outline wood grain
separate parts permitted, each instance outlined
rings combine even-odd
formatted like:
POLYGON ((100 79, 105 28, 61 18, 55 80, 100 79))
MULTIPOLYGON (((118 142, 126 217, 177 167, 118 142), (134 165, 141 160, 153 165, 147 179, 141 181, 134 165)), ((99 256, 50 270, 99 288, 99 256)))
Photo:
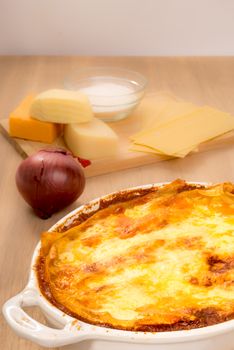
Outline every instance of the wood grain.
MULTIPOLYGON (((164 181, 170 181, 179 177, 191 181, 207 181, 211 182, 234 181, 234 163, 233 158, 234 146, 231 144, 225 147, 190 156, 183 159, 177 159, 95 177, 87 179, 86 189, 78 201, 46 221, 41 220, 35 216, 17 192, 14 180, 15 172, 22 158, 0 134, 0 158, 1 162, 0 185, 0 220, 1 224, 0 245, 0 301, 1 305, 9 298, 22 290, 26 283, 31 256, 42 231, 47 229, 60 218, 71 210, 79 205, 103 194, 124 188, 143 184, 164 181)), ((73 69, 91 65, 109 65, 124 67, 136 70, 146 75, 150 81, 150 90, 159 89, 172 91, 174 94, 198 104, 208 104, 234 114, 234 101, 232 97, 234 86, 234 57, 197 58, 112 57, 1 57, 0 62, 0 108, 2 116, 6 116, 22 97, 30 91, 38 91, 52 87, 61 87, 64 76, 73 69)), ((1 349, 8 350, 38 350, 43 348, 16 336, 1 317, 1 330, 0 339, 1 349)), ((37 310, 33 310, 34 317, 42 318, 37 310)))

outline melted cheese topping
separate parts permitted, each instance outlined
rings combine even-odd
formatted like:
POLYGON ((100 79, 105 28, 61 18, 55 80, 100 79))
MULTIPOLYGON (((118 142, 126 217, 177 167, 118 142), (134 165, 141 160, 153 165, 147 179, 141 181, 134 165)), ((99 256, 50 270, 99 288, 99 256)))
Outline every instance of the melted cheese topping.
POLYGON ((44 259, 44 278, 54 301, 72 315, 89 322, 112 327, 136 330, 166 330, 194 328, 223 321, 234 317, 234 194, 234 187, 230 184, 222 184, 205 189, 189 188, 180 180, 139 198, 112 205, 105 209, 100 210, 84 222, 63 233, 43 233, 41 255, 44 259))

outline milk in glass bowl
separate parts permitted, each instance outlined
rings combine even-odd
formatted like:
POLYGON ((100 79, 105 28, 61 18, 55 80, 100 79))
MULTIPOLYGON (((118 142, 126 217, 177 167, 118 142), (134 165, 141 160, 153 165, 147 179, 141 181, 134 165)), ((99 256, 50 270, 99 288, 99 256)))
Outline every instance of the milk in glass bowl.
POLYGON ((93 68, 80 69, 72 72, 66 79, 64 83, 66 89, 77 90, 84 92, 88 97, 91 103, 95 116, 107 122, 117 121, 126 118, 140 102, 144 94, 147 83, 147 79, 142 75, 136 72, 130 70, 119 68, 109 67, 91 67, 93 68))

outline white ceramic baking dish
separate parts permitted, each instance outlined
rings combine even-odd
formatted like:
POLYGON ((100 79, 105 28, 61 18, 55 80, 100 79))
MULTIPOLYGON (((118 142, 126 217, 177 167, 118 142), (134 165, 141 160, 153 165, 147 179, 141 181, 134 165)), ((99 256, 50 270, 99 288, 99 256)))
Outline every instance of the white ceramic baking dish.
MULTIPOLYGON (((112 329, 96 326, 79 321, 65 314, 53 305, 41 294, 34 269, 34 267, 40 248, 40 242, 36 248, 32 259, 30 277, 27 285, 23 291, 6 302, 3 307, 3 313, 8 323, 15 332, 20 336, 45 347, 51 347, 66 346, 65 349, 90 350, 105 350, 109 349, 114 350, 141 350, 145 349, 164 350, 234 350, 234 320, 232 320, 214 325, 197 329, 167 332, 149 333, 151 332, 136 332, 112 329), (39 306, 51 326, 45 326, 32 318, 22 309, 28 306, 39 306)), ((98 208, 101 199, 107 199, 112 194, 93 201, 86 205, 80 207, 63 218, 49 230, 52 231, 65 222, 72 221, 77 214, 98 208)), ((161 186, 165 183, 141 186, 133 189, 148 188, 154 186, 161 186)), ((196 184, 205 184, 196 182, 196 184)))

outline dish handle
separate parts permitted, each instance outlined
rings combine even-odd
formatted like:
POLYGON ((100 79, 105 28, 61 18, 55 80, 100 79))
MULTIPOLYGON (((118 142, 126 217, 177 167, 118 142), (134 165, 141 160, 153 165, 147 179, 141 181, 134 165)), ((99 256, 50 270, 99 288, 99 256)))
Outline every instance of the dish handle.
POLYGON ((27 306, 38 306, 37 298, 33 294, 27 293, 23 292, 13 297, 6 302, 3 307, 3 313, 6 320, 13 330, 20 336, 24 338, 32 341, 42 346, 47 347, 54 347, 67 345, 82 341, 83 340, 89 338, 87 331, 75 329, 72 330, 72 321, 67 322, 63 329, 55 329, 44 325, 31 317, 24 311, 22 307, 27 306))

